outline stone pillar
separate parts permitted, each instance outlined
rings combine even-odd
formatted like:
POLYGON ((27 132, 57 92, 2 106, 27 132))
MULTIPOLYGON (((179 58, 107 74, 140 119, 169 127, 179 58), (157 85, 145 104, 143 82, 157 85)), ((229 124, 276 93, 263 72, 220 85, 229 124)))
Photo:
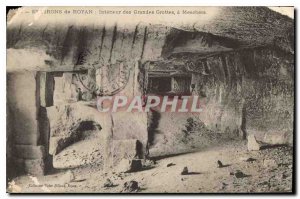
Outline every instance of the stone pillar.
POLYGON ((54 102, 53 100, 54 90, 54 75, 48 72, 40 72, 40 79, 39 86, 40 94, 39 96, 40 100, 39 121, 39 128, 41 137, 40 141, 43 146, 44 152, 44 156, 43 156, 45 164, 44 165, 46 172, 44 173, 51 171, 53 168, 53 158, 52 154, 49 153, 49 147, 50 129, 50 125, 49 120, 47 116, 47 111, 46 107, 48 107, 53 106, 54 102))
POLYGON ((16 169, 23 172, 35 175, 43 175, 45 172, 44 160, 45 156, 45 151, 44 146, 41 146, 41 140, 39 128, 39 116, 40 100, 39 96, 40 92, 39 87, 40 80, 39 79, 39 73, 33 72, 27 72, 22 72, 11 73, 8 75, 7 86, 7 102, 13 115, 14 121, 6 124, 14 126, 13 146, 13 155, 16 169))

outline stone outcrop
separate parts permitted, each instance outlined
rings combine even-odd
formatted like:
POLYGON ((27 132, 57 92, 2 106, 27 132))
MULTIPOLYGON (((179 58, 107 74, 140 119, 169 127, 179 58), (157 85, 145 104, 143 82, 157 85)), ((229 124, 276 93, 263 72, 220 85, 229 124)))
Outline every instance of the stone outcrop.
MULTIPOLYGON (((97 111, 96 107, 92 107, 88 106, 82 102, 64 105, 47 107, 47 113, 50 124, 49 153, 53 155, 57 154, 65 148, 76 142, 80 141, 85 139, 85 135, 86 131, 94 131, 94 135, 99 139, 103 140, 103 145, 109 150, 111 143, 111 131, 112 125, 110 116, 106 114, 101 113, 97 111)), ((108 150, 107 152, 102 152, 105 154, 111 154, 108 150)))
POLYGON ((65 148, 75 143, 85 139, 84 131, 93 131, 93 139, 100 139, 105 151, 100 152, 105 156, 104 159, 106 165, 116 165, 124 158, 130 160, 136 158, 142 158, 145 153, 145 147, 147 143, 146 114, 134 113, 129 117, 127 115, 131 113, 122 113, 124 112, 110 114, 106 113, 100 113, 95 107, 91 107, 85 104, 85 102, 78 102, 72 104, 48 107, 47 110, 48 116, 50 123, 49 153, 52 155, 57 155, 65 148))
POLYGON ((247 146, 249 151, 257 151, 261 149, 261 145, 256 139, 254 135, 249 135, 247 139, 247 146))

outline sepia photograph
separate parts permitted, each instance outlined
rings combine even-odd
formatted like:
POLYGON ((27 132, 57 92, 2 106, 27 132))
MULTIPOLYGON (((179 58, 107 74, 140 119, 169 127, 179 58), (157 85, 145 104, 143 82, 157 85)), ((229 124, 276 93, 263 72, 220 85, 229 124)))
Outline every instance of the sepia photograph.
POLYGON ((295 112, 295 11, 293 6, 230 6, 174 7, 170 6, 142 7, 50 6, 46 7, 24 6, 20 7, 7 7, 6 26, 6 193, 54 193, 169 194, 181 193, 202 194, 219 193, 223 194, 236 193, 272 194, 276 193, 295 194, 295 149, 296 145, 295 112))

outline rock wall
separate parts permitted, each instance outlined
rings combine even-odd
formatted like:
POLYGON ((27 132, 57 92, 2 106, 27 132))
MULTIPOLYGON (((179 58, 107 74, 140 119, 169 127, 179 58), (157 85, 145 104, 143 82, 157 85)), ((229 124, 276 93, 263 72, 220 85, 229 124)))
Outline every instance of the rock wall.
POLYGON ((102 143, 106 151, 100 151, 103 155, 105 160, 109 161, 109 158, 107 154, 111 154, 110 150, 112 143, 112 128, 111 119, 109 115, 98 112, 96 108, 91 107, 87 106, 82 102, 67 104, 62 104, 60 105, 47 107, 47 116, 50 122, 49 153, 54 156, 58 154, 67 147, 75 143, 85 139, 84 133, 88 133, 85 131, 94 131, 95 139, 101 139, 100 143, 102 143))
POLYGON ((145 113, 127 113, 123 112, 110 114, 111 113, 101 113, 94 107, 89 106, 84 102, 75 102, 77 103, 63 104, 56 106, 47 107, 47 115, 50 122, 49 154, 54 156, 58 154, 67 147, 75 143, 85 139, 84 134, 86 130, 96 130, 95 135, 93 139, 102 139, 102 142, 99 142, 106 151, 101 151, 104 159, 104 164, 107 168, 117 164, 125 156, 135 157, 136 155, 139 157, 143 157, 146 151, 147 137, 147 119, 145 113), (94 128, 93 129, 81 128, 85 122, 89 122, 94 128), (123 146, 122 151, 119 151, 119 147, 123 146), (139 142, 138 149, 136 144, 131 144, 139 142))
POLYGON ((7 73, 7 104, 8 112, 7 116, 8 138, 8 142, 10 147, 10 151, 8 154, 8 161, 11 165, 8 166, 16 169, 11 173, 19 173, 23 172, 40 175, 45 173, 45 169, 44 161, 45 157, 45 148, 40 138, 39 123, 38 119, 39 117, 39 89, 38 74, 34 72, 20 72, 16 73, 7 73))
MULTIPOLYGON (((266 8, 245 8, 229 7, 222 8, 217 16, 207 24, 196 23, 192 26, 182 27, 178 29, 163 25, 139 23, 134 26, 119 25, 109 26, 99 24, 84 26, 74 24, 64 25, 54 23, 26 26, 21 23, 10 24, 7 30, 8 69, 15 72, 8 74, 7 92, 8 96, 8 133, 15 136, 8 136, 8 143, 14 143, 10 150, 15 152, 15 145, 21 145, 18 150, 36 150, 38 154, 42 154, 40 145, 46 147, 45 151, 53 151, 46 144, 47 140, 63 140, 70 137, 69 131, 83 118, 95 121, 102 126, 103 122, 108 125, 100 131, 106 134, 108 150, 107 162, 114 162, 110 158, 114 150, 113 140, 131 139, 127 143, 135 143, 138 139, 146 148, 147 142, 151 142, 150 153, 161 155, 177 153, 188 150, 184 146, 177 151, 173 150, 177 141, 191 142, 188 151, 200 146, 203 140, 234 138, 244 138, 249 134, 254 134, 261 140, 277 144, 292 143, 294 111, 294 71, 293 20, 275 13, 266 8), (76 103, 72 105, 63 103, 56 105, 57 98, 52 95, 61 96, 62 92, 56 93, 53 73, 19 73, 13 70, 20 70, 20 64, 30 70, 47 71, 69 71, 76 70, 80 67, 85 69, 100 66, 107 66, 112 82, 119 69, 117 65, 122 62, 130 66, 130 75, 128 84, 120 93, 131 96, 143 93, 142 82, 145 62, 158 60, 172 62, 181 61, 192 74, 192 82, 196 87, 196 93, 200 96, 203 103, 203 112, 197 115, 180 115, 164 113, 154 117, 148 114, 148 122, 146 115, 134 116, 132 120, 121 115, 101 115, 94 109, 86 105, 76 103), (31 56, 35 59, 22 59, 22 63, 13 59, 31 56), (128 123, 130 131, 124 132, 124 126, 128 123), (192 133, 195 126, 200 135, 192 133), (149 135, 149 125, 154 133, 149 135), (14 120, 19 122, 14 125, 10 123, 14 120), (38 121, 38 113, 42 120, 38 121)), ((32 164, 39 164, 41 159, 40 155, 26 163, 28 156, 22 154, 21 161, 30 168, 32 164)), ((219 142, 206 142, 215 145, 219 142)), ((63 96, 72 94, 64 92, 63 96)), ((61 79, 57 78, 57 84, 61 79)))
MULTIPOLYGON (((222 52, 215 55, 202 58, 197 55, 173 55, 174 66, 178 60, 186 60, 186 67, 193 70, 193 74, 192 83, 196 85, 195 89, 200 98, 203 111, 198 114, 187 114, 182 117, 182 114, 158 113, 156 129, 152 129, 155 133, 152 151, 157 154, 164 155, 171 153, 178 153, 185 152, 193 149, 187 144, 179 147, 181 143, 185 138, 186 118, 192 118, 196 121, 201 121, 204 125, 203 132, 221 133, 227 135, 222 139, 231 138, 245 139, 247 135, 253 134, 261 141, 272 144, 293 144, 294 98, 294 66, 293 57, 281 50, 272 46, 249 48, 227 52, 222 52), (174 145, 179 146, 174 149, 174 145)), ((191 138, 198 140, 204 139, 204 137, 199 136, 191 138)))
POLYGON ((43 50, 46 54, 50 56, 45 62, 43 66, 49 69, 58 69, 79 64, 84 64, 91 65, 97 62, 101 64, 110 63, 116 63, 117 60, 126 60, 133 64, 138 60, 142 59, 149 60, 156 59, 160 57, 166 34, 170 28, 158 25, 148 25, 138 24, 134 27, 120 27, 116 25, 113 27, 99 26, 90 27, 69 25, 68 27, 55 24, 50 24, 45 27, 35 26, 28 27, 22 26, 11 26, 7 31, 8 40, 7 49, 25 49, 29 51, 36 49, 43 50))

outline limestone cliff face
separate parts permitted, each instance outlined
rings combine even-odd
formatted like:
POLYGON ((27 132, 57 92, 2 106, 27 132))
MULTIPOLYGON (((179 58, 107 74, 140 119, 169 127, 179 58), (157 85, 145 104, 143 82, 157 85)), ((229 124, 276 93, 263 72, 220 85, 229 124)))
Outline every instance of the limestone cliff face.
MULTIPOLYGON (((37 57, 44 55, 45 59, 44 67, 56 68, 57 67, 68 67, 83 63, 92 64, 96 62, 105 63, 109 62, 113 63, 117 60, 125 60, 129 61, 138 60, 154 60, 169 55, 170 51, 178 52, 184 50, 180 48, 182 44, 190 44, 184 49, 194 50, 202 46, 210 47, 203 49, 210 52, 242 47, 240 46, 274 45, 290 53, 294 54, 294 24, 293 20, 289 18, 264 7, 220 7, 213 19, 205 22, 200 21, 195 23, 177 27, 177 31, 166 25, 142 23, 138 23, 134 26, 127 26, 123 24, 115 24, 115 26, 110 26, 100 25, 95 22, 93 26, 89 25, 84 26, 75 24, 47 23, 46 25, 34 24, 30 26, 24 25, 20 19, 18 23, 9 24, 7 31, 7 49, 26 49, 30 52, 39 50, 43 51, 36 54, 37 57)), ((11 52, 12 55, 17 52, 11 52)))
MULTIPOLYGON (((189 122, 184 120, 181 115, 165 113, 160 113, 157 127, 152 131, 158 137, 162 137, 162 132, 166 132, 162 139, 153 138, 153 153, 163 155, 170 153, 173 149, 173 145, 179 145, 177 153, 194 149, 191 147, 205 147, 207 143, 200 140, 212 140, 205 137, 207 131, 211 133, 221 133, 227 135, 221 139, 232 138, 244 138, 248 135, 253 134, 259 139, 267 143, 278 144, 293 144, 294 98, 294 64, 292 56, 282 50, 268 46, 257 47, 223 52, 204 57, 197 54, 175 53, 168 64, 172 65, 176 65, 179 61, 186 60, 185 64, 190 70, 194 71, 192 81, 196 86, 197 93, 200 97, 203 111, 198 114, 186 114, 185 118, 190 118, 200 124, 205 126, 199 132, 204 134, 198 138, 194 138, 183 145, 179 138, 183 136, 183 131, 189 122), (163 146, 164 150, 157 150, 163 146)), ((195 136, 191 133, 191 137, 195 136)))
POLYGON ((279 47, 289 52, 294 53, 294 20, 288 17, 275 12, 266 7, 222 7, 215 18, 207 24, 195 23, 194 27, 197 31, 204 32, 208 32, 218 36, 221 36, 244 42, 250 45, 255 45, 268 44, 275 43, 279 47))
MULTIPOLYGON (((222 131, 235 131, 233 126, 236 125, 236 130, 247 131, 249 133, 276 131, 285 131, 292 135, 294 86, 293 78, 294 74, 294 63, 292 57, 283 51, 268 47, 259 47, 223 53, 195 61, 193 63, 195 69, 200 72, 195 79, 199 95, 205 100, 205 112, 199 116, 208 123, 215 124, 216 129, 222 129, 222 131)), ((193 61, 193 58, 188 59, 193 61)))
POLYGON ((128 61, 132 63, 137 60, 143 59, 148 60, 154 60, 160 57, 163 44, 165 40, 165 35, 170 28, 156 25, 144 25, 138 24, 132 29, 122 28, 118 28, 118 24, 111 28, 111 27, 100 26, 96 27, 80 27, 72 26, 66 27, 53 24, 46 27, 22 27, 22 26, 9 29, 7 33, 8 38, 7 49, 25 49, 30 50, 38 48, 43 50, 50 56, 49 60, 45 60, 44 66, 50 70, 55 68, 57 69, 66 67, 70 68, 81 64, 91 65, 97 63, 101 64, 112 63, 116 63, 117 60, 128 61))

